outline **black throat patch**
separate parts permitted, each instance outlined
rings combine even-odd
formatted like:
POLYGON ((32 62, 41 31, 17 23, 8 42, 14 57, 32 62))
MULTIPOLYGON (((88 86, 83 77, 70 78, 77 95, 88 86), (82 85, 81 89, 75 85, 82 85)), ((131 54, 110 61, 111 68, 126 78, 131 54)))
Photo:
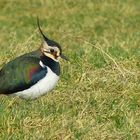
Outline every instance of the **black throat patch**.
POLYGON ((41 60, 44 65, 47 66, 58 76, 60 75, 60 67, 59 62, 57 62, 50 58, 46 56, 41 56, 41 60))

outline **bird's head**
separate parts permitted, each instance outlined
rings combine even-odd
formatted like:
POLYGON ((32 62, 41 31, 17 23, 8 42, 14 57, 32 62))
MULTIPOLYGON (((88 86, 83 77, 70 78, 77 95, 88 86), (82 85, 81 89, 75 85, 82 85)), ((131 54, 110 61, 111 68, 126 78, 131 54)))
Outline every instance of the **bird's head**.
POLYGON ((53 60, 58 62, 60 58, 62 58, 66 60, 68 60, 68 58, 62 53, 62 49, 59 43, 55 42, 56 41, 51 40, 47 37, 46 37, 40 27, 39 20, 37 17, 37 22, 39 30, 41 34, 42 35, 44 40, 41 46, 41 51, 43 54, 43 55, 48 57, 52 59, 53 59, 53 60))

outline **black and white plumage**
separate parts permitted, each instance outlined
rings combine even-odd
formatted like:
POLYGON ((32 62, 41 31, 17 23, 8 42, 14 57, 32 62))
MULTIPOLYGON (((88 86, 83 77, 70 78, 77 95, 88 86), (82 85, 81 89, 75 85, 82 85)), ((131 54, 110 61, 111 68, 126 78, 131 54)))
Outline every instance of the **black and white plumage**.
POLYGON ((60 66, 59 61, 60 57, 64 59, 69 60, 62 54, 62 50, 60 45, 56 42, 47 38, 43 33, 39 25, 39 21, 38 19, 38 24, 39 30, 43 37, 44 41, 41 46, 40 48, 35 51, 20 56, 6 64, 0 71, 0 94, 10 95, 14 96, 18 96, 25 99, 35 99, 45 94, 53 89, 56 85, 59 79, 60 73, 60 66))

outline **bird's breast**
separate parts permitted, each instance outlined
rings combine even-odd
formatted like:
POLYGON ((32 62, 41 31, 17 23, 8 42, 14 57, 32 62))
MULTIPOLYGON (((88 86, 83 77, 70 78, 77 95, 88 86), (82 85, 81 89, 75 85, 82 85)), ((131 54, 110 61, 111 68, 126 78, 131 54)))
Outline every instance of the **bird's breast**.
POLYGON ((33 99, 38 98, 38 97, 43 95, 52 90, 56 85, 59 79, 59 75, 58 77, 48 66, 47 68, 47 72, 45 76, 41 79, 34 85, 32 86, 28 89, 12 94, 15 95, 25 99, 33 99))

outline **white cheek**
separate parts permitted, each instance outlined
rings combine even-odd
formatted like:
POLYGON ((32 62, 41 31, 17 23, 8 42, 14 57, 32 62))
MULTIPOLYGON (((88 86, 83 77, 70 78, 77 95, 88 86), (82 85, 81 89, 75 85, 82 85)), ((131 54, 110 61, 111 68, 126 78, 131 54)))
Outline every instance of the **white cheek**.
POLYGON ((60 56, 60 52, 58 50, 57 52, 57 56, 59 57, 60 56))
POLYGON ((56 60, 54 56, 49 53, 44 53, 44 55, 52 59, 57 62, 59 62, 60 57, 59 56, 56 60))
POLYGON ((55 57, 49 53, 44 52, 44 55, 53 59, 55 57))

